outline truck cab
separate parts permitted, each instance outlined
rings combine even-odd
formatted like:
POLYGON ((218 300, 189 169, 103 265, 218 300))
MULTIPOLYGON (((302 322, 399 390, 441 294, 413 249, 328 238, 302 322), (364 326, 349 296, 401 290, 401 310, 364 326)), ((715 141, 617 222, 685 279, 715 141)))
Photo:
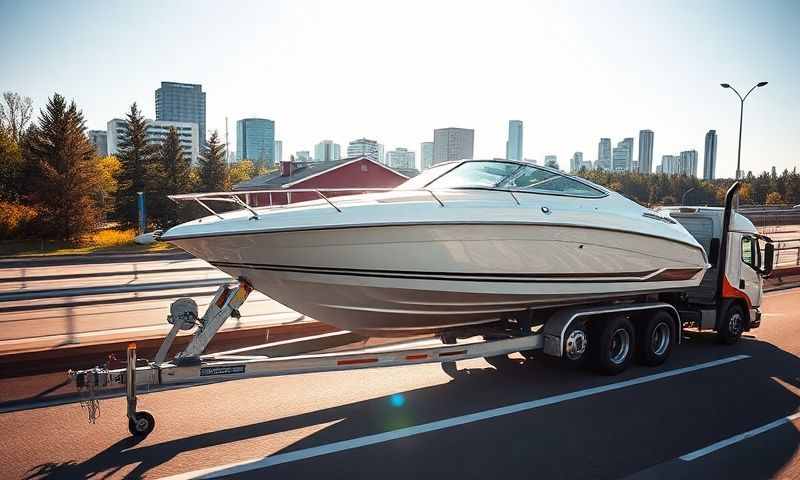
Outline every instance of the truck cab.
POLYGON ((743 332, 759 326, 761 317, 760 308, 763 292, 763 278, 769 275, 772 269, 773 247, 770 239, 760 234, 750 220, 728 207, 661 207, 661 211, 680 223, 706 250, 710 265, 700 285, 684 294, 682 317, 701 329, 715 329, 728 344, 736 340, 743 332))

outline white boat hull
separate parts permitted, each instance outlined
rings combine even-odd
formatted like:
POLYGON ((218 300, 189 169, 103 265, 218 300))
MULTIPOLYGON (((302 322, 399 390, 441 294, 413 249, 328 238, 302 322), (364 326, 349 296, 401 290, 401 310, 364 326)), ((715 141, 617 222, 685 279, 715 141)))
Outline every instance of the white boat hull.
POLYGON ((244 278, 258 290, 290 308, 330 325, 375 336, 398 336, 437 332, 467 325, 491 322, 522 310, 574 303, 583 303, 698 286, 707 264, 701 247, 659 237, 604 228, 561 225, 461 222, 444 224, 416 224, 325 228, 207 236, 168 240, 236 278, 244 278))

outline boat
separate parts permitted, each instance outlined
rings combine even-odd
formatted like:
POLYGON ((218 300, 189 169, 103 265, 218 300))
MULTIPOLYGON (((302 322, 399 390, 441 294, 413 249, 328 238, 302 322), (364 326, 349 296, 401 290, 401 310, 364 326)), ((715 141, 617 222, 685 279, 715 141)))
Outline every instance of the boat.
POLYGON ((226 192, 171 196, 172 200, 197 202, 213 215, 170 228, 159 237, 179 247, 290 308, 319 321, 370 336, 388 337, 439 334, 460 328, 491 323, 534 309, 630 299, 697 286, 709 266, 705 250, 680 224, 668 216, 646 208, 606 188, 547 167, 511 160, 464 160, 438 164, 393 189, 280 190, 317 195, 318 199, 280 206, 254 207, 242 199, 252 192, 226 192), (223 213, 211 206, 219 201, 238 208, 223 213))

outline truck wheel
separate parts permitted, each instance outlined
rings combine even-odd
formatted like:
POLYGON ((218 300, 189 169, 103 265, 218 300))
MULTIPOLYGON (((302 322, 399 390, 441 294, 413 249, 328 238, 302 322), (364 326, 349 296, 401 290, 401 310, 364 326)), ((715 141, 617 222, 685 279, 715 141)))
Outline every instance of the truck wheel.
POLYGON ((579 320, 572 323, 564 334, 564 342, 561 360, 566 364, 573 367, 580 367, 584 365, 588 357, 589 339, 590 335, 586 324, 579 320))
POLYGON ((634 330, 630 321, 625 316, 617 316, 598 323, 592 331, 589 352, 593 368, 603 374, 614 375, 620 373, 626 369, 630 362, 634 351, 634 330))
POLYGON ((735 344, 740 338, 744 330, 746 320, 744 312, 740 306, 736 304, 731 304, 727 309, 725 313, 721 319, 717 334, 718 342, 728 345, 735 344))
POLYGON ((637 340, 638 350, 637 355, 639 363, 650 366, 655 366, 663 364, 669 356, 673 347, 676 335, 672 316, 668 313, 662 310, 657 312, 647 319, 642 319, 643 321, 637 330, 638 336, 637 340))

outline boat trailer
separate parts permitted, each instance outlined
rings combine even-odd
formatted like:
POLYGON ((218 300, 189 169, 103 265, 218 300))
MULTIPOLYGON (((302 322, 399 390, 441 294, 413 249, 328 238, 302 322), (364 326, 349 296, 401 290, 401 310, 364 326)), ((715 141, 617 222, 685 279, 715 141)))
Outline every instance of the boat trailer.
POLYGON ((568 356, 570 348, 580 348, 571 336, 565 339, 567 328, 578 316, 635 310, 671 308, 668 304, 654 302, 642 305, 611 305, 561 310, 537 330, 524 322, 500 332, 484 330, 465 331, 470 337, 452 335, 392 343, 365 348, 367 339, 351 332, 341 331, 279 342, 269 343, 209 354, 203 353, 213 337, 229 317, 239 318, 238 310, 252 291, 252 287, 241 279, 237 286, 221 285, 201 318, 197 315, 197 303, 188 298, 181 298, 172 303, 167 321, 173 325, 153 360, 148 362, 138 358, 135 342, 127 345, 126 368, 110 369, 107 365, 69 372, 69 376, 81 395, 81 404, 88 412, 89 422, 94 424, 99 415, 99 403, 101 399, 118 396, 123 386, 126 393, 128 426, 132 436, 145 437, 155 428, 155 419, 151 413, 138 409, 137 390, 159 391, 248 378, 430 363, 440 363, 447 374, 454 377, 458 374, 455 362, 475 358, 501 359, 514 352, 526 353, 541 349, 547 354, 559 357, 568 356), (188 346, 168 362, 166 357, 179 331, 197 328, 188 346), (340 349, 362 341, 362 349, 340 349))

